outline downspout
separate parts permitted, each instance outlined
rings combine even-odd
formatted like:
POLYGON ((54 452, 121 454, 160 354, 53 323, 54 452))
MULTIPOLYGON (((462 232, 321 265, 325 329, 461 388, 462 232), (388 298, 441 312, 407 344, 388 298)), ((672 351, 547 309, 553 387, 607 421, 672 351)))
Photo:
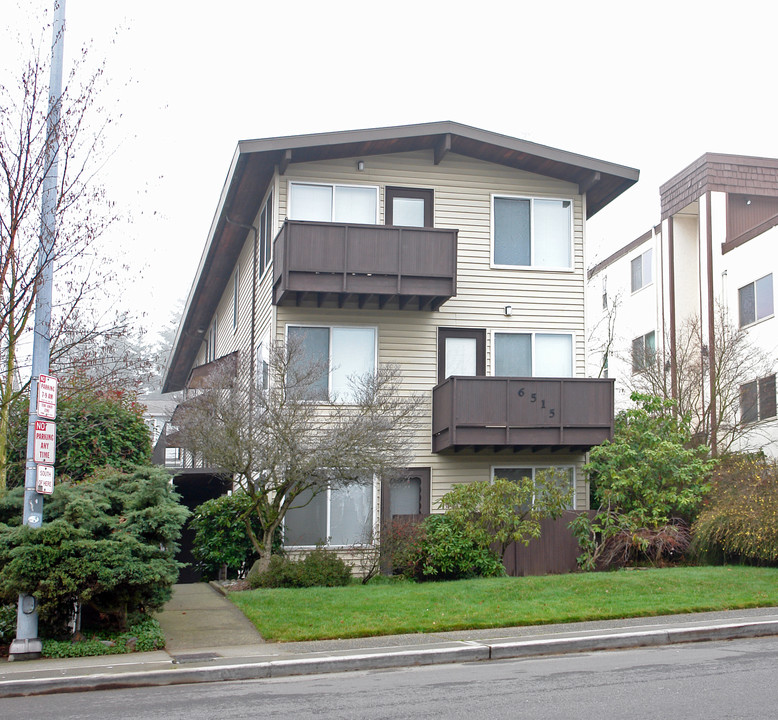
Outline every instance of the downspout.
POLYGON ((675 263, 674 240, 674 220, 672 215, 668 219, 668 270, 669 290, 670 344, 671 379, 672 393, 672 397, 678 399, 678 394, 676 350, 677 352, 676 339, 676 307, 675 284, 675 263))
POLYGON ((709 368, 709 388, 710 396, 711 452, 713 456, 717 456, 717 397, 715 392, 716 382, 715 376, 716 368, 715 322, 714 313, 713 259, 711 192, 706 191, 706 240, 707 262, 707 290, 709 350, 708 356, 709 368))

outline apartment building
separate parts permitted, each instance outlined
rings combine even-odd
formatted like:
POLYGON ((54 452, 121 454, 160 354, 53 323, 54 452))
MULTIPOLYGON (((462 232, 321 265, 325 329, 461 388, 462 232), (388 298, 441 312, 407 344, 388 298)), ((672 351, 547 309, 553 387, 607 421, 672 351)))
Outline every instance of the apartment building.
MULTIPOLYGON (((325 396, 348 400, 345 378, 390 362, 400 367, 402 390, 424 396, 411 466, 404 478, 376 478, 373 486, 321 493, 308 507, 287 514, 284 542, 291 547, 308 547, 320 540, 341 548, 359 541, 362 531, 384 515, 427 515, 455 483, 526 476, 553 465, 568 475, 574 509, 588 508, 588 487, 581 470, 588 450, 613 432, 613 380, 586 378, 586 220, 637 181, 638 170, 451 122, 242 141, 237 145, 169 361, 163 392, 195 389, 216 367, 230 366, 256 384, 266 383, 270 343, 294 338, 330 367, 325 396)), ((183 473, 206 474, 207 468, 188 467, 183 473)))
POLYGON ((677 395, 679 384, 689 370, 679 366, 695 354, 699 364, 697 402, 705 408, 706 422, 720 429, 709 440, 725 449, 750 451, 759 450, 778 456, 778 419, 776 415, 775 367, 778 360, 778 323, 774 316, 773 279, 778 269, 778 159, 706 153, 660 187, 661 222, 592 267, 588 272, 587 316, 590 324, 589 372, 594 376, 606 374, 616 380, 616 408, 621 409, 627 406, 630 389, 651 362, 666 374, 666 387, 677 395), (747 367, 753 361, 753 369, 733 380, 722 378, 717 366, 726 334, 721 328, 724 319, 761 360, 747 356, 740 361, 747 367), (694 349, 688 348, 690 322, 700 328, 694 349), (731 436, 739 424, 745 431, 731 444, 731 436), (737 383, 724 392, 715 385, 719 382, 737 383))

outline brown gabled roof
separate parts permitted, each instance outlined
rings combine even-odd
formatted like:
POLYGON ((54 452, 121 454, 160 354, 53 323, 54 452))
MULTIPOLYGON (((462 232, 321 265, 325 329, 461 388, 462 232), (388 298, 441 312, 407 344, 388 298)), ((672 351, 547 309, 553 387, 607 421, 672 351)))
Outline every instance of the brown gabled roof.
POLYGON ((288 164, 338 158, 359 157, 432 149, 434 162, 438 165, 450 152, 578 184, 580 194, 587 193, 587 219, 639 180, 638 170, 449 121, 431 123, 242 141, 238 145, 230 167, 171 355, 163 388, 165 392, 182 388, 246 236, 246 226, 253 222, 277 166, 284 172, 288 164))

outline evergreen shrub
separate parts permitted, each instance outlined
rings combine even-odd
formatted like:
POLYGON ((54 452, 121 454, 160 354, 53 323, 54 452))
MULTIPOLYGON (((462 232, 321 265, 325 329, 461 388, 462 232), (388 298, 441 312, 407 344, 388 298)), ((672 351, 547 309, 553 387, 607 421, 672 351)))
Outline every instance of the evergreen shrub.
POLYGON ((351 580, 351 570, 348 564, 333 551, 322 546, 318 546, 302 558, 295 560, 279 555, 271 555, 269 568, 263 572, 257 572, 256 565, 248 575, 249 584, 253 587, 276 588, 280 587, 295 588, 321 586, 333 587, 348 585, 351 580))
POLYGON ((114 470, 103 471, 82 482, 57 484, 45 507, 45 521, 39 529, 21 525, 23 489, 19 487, 0 499, 0 602, 14 602, 20 593, 32 594, 37 600, 42 637, 53 638, 66 636, 76 602, 83 608, 83 626, 123 629, 161 608, 170 597, 172 586, 177 581, 179 566, 175 559, 181 529, 189 511, 179 504, 168 474, 161 468, 140 467, 127 474, 114 470))
MULTIPOLYGON (((239 490, 231 494, 209 500, 195 508, 189 526, 195 533, 192 552, 205 579, 213 579, 217 577, 221 568, 226 565, 229 577, 240 577, 251 565, 256 553, 247 533, 246 522, 250 523, 255 535, 261 538, 263 535, 261 523, 254 509, 252 500, 248 494, 239 490)), ((277 553, 281 546, 281 534, 279 529, 272 550, 277 553)))
POLYGON ((447 515, 437 514, 426 518, 421 526, 421 531, 405 556, 405 561, 402 574, 417 581, 436 580, 450 580, 477 577, 491 577, 505 575, 505 569, 498 554, 489 547, 481 545, 447 515))

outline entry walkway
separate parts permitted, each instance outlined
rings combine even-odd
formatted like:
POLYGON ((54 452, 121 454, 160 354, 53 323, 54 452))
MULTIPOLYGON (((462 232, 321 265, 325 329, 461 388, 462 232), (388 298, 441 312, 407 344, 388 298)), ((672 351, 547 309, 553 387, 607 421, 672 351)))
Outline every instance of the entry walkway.
POLYGON ((157 617, 166 638, 166 650, 173 656, 183 653, 209 652, 218 647, 240 647, 261 645, 264 641, 254 626, 230 600, 206 583, 178 584, 174 586, 172 598, 157 617))

